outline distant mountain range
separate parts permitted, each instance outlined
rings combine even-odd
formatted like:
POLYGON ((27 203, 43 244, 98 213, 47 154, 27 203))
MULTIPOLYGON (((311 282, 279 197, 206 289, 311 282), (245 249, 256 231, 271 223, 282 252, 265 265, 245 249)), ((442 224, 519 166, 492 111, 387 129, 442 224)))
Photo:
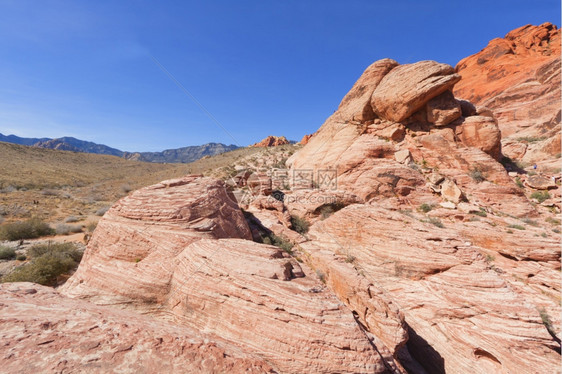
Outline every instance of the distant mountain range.
POLYGON ((77 139, 72 137, 50 138, 25 138, 12 135, 7 135, 0 134, 0 141, 5 142, 37 147, 69 151, 99 154, 111 155, 128 159, 140 161, 162 163, 186 163, 195 161, 206 156, 211 156, 237 149, 239 147, 235 145, 227 145, 220 143, 210 143, 199 146, 191 146, 174 149, 170 149, 159 152, 125 152, 105 145, 77 139))

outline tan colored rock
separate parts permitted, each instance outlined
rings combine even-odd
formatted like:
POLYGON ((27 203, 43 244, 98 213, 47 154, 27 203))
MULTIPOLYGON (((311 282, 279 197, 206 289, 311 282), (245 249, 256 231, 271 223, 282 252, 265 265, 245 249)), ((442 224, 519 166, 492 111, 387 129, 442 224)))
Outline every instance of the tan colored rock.
POLYGON ((408 163, 411 159, 411 154, 409 150, 408 149, 405 149, 395 152, 395 160, 400 163, 408 163))
POLYGON ((525 185, 534 189, 541 190, 547 190, 552 188, 556 188, 557 186, 555 182, 552 178, 542 175, 538 174, 540 175, 536 175, 528 176, 527 177, 525 181, 525 185))
POLYGON ((274 369, 266 360, 225 342, 219 338, 209 339, 208 335, 196 330, 111 307, 92 304, 84 301, 64 297, 52 288, 30 283, 6 283, 0 285, 0 340, 0 362, 3 373, 73 373, 144 372, 159 373, 186 372, 209 373, 227 372, 234 373, 274 373, 274 369))
POLYGON ((497 124, 493 118, 480 116, 471 116, 460 120, 455 128, 455 132, 463 144, 480 149, 497 160, 501 159, 501 134, 497 124))
POLYGON ((373 109, 376 114, 385 119, 396 122, 403 121, 420 109, 430 100, 435 97, 450 89, 460 80, 460 76, 454 73, 454 69, 450 66, 432 61, 422 61, 412 64, 408 64, 399 66, 390 71, 381 81, 373 93, 371 100, 371 104, 373 109))
POLYGON ((447 178, 441 185, 441 189, 440 191, 443 198, 451 202, 458 204, 463 197, 463 193, 454 182, 447 178))
POLYGON ((445 91, 445 92, 428 101, 426 105, 427 121, 434 124, 436 126, 444 126, 452 122, 460 117, 462 113, 460 104, 454 97, 451 91, 445 91))
POLYGON ((456 209, 456 204, 450 201, 444 201, 446 202, 442 202, 439 204, 442 208, 449 209, 456 209))
POLYGON ((480 211, 479 207, 476 206, 465 202, 460 202, 457 206, 458 210, 463 213, 476 213, 480 211))
POLYGON ((369 126, 367 132, 368 134, 372 134, 387 140, 399 141, 402 140, 405 134, 406 130, 404 125, 396 123, 387 123, 382 124, 369 126))

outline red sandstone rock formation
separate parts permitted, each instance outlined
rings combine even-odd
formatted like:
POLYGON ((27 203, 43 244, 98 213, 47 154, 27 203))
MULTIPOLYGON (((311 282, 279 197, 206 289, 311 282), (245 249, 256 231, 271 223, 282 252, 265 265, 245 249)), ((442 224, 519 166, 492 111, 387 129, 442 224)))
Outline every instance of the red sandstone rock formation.
POLYGON ((89 373, 132 372, 168 373, 178 372, 217 373, 223 372, 240 373, 272 373, 276 371, 264 359, 243 351, 216 337, 211 340, 209 336, 197 330, 112 307, 100 306, 80 300, 65 298, 52 288, 29 283, 0 284, 0 340, 0 361, 3 373, 50 373, 85 372, 89 373))
POLYGON ((304 145, 306 145, 310 139, 314 134, 305 134, 299 143, 299 144, 304 145))
POLYGON ((182 179, 168 181, 136 191, 113 206, 101 220, 89 244, 79 269, 61 289, 62 294, 74 298, 86 299, 99 304, 116 305, 172 322, 178 326, 204 332, 212 339, 217 338, 265 360, 277 371, 285 373, 320 372, 365 373, 384 372, 389 364, 376 350, 355 321, 349 310, 321 283, 316 274, 277 247, 252 242, 250 231, 242 213, 228 195, 223 183, 209 178, 189 176, 182 179))
POLYGON ((283 136, 279 137, 275 136, 268 136, 261 141, 250 146, 253 147, 273 147, 287 144, 291 143, 283 136))
POLYGON ((561 79, 560 75, 561 31, 548 22, 539 26, 527 25, 511 31, 503 38, 495 38, 481 51, 460 61, 456 67, 457 72, 463 79, 456 85, 454 91, 455 95, 479 105, 483 105, 492 109, 499 123, 503 138, 504 152, 507 156, 531 162, 552 158, 560 153, 560 141, 556 142, 556 147, 550 147, 550 139, 560 133, 560 92, 561 79))

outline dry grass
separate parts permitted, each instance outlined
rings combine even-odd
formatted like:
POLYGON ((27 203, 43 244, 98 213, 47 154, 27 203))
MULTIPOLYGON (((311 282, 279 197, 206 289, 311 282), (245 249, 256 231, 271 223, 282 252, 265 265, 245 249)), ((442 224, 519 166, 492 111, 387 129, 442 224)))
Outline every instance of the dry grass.
POLYGON ((250 164, 251 159, 266 159, 276 155, 293 153, 297 146, 289 145, 272 148, 243 148, 211 157, 207 157, 189 164, 161 164, 132 161, 113 156, 71 152, 30 147, 0 142, 0 218, 7 222, 18 221, 36 217, 54 225, 64 222, 67 217, 72 216, 77 222, 95 219, 96 214, 111 205, 131 191, 168 179, 176 178, 189 174, 201 174, 222 177, 223 171, 240 162, 250 164))

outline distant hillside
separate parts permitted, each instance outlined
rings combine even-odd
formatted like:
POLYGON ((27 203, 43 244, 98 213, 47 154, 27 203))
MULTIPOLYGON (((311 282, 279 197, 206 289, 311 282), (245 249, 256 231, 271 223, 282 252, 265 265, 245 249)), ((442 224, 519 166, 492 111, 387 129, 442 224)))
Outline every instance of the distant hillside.
POLYGON ((233 145, 227 145, 220 143, 210 143, 199 146, 192 146, 175 149, 170 149, 159 152, 143 152, 131 153, 125 152, 124 157, 132 160, 149 162, 166 163, 176 162, 185 163, 193 162, 206 156, 212 156, 237 149, 240 147, 233 145))
POLYGON ((0 134, 0 141, 5 142, 42 148, 88 153, 117 156, 132 160, 148 162, 165 163, 186 163, 195 161, 206 156, 212 156, 240 148, 234 145, 227 145, 220 143, 210 143, 199 146, 192 146, 175 149, 170 149, 159 152, 125 152, 105 145, 87 141, 80 140, 72 137, 64 137, 52 139, 48 138, 24 138, 13 135, 7 136, 0 134))
POLYGON ((46 138, 24 138, 13 135, 10 135, 6 136, 2 134, 0 134, 0 141, 10 143, 22 145, 26 145, 30 146, 40 142, 51 140, 52 139, 46 138))

